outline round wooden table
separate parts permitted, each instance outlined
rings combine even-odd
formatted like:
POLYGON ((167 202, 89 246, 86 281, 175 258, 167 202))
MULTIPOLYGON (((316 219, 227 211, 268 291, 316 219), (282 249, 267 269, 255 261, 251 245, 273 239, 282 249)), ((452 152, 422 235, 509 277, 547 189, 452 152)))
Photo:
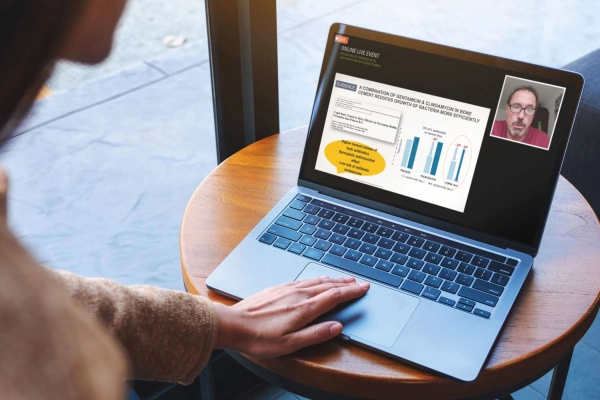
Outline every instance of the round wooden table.
MULTIPOLYGON (((490 394, 505 394, 531 383, 550 370, 562 360, 562 373, 565 379, 573 348, 593 323, 600 304, 600 229, 597 217, 578 191, 561 176, 555 196, 541 246, 532 271, 481 374, 475 382, 467 384, 413 367, 340 340, 333 340, 277 359, 257 360, 238 354, 233 356, 260 376, 298 394, 313 398, 331 398, 335 395, 374 399, 450 399, 475 397, 490 394)), ((188 291, 225 304, 233 304, 232 300, 208 290, 205 284, 206 278, 230 252, 297 181, 306 135, 306 128, 298 128, 254 143, 223 162, 199 185, 186 208, 181 227, 180 244, 183 277, 188 291)))

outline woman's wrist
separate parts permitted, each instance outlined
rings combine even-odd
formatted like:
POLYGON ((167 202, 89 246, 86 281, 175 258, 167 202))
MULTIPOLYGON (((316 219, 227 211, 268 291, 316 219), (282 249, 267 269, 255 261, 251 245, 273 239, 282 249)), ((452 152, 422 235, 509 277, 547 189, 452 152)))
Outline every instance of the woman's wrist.
POLYGON ((240 336, 240 329, 239 327, 240 317, 236 315, 234 308, 220 303, 214 303, 215 308, 219 325, 215 347, 221 349, 230 349, 239 350, 240 336))

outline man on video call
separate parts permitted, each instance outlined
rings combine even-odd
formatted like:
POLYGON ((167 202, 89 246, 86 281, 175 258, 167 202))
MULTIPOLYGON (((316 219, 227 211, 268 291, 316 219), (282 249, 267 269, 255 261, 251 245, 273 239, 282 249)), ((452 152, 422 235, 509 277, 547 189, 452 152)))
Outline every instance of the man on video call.
POLYGON ((531 145, 541 147, 547 149, 549 145, 549 139, 546 133, 530 126, 539 105, 538 94, 535 88, 531 86, 517 86, 508 97, 506 108, 506 115, 505 120, 495 120, 491 136, 496 136, 531 145))

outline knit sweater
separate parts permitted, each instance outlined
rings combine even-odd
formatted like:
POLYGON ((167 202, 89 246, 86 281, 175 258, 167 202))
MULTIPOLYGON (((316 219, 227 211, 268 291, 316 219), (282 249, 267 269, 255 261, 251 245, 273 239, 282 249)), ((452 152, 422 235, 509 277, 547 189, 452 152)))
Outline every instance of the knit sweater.
POLYGON ((98 278, 86 279, 65 271, 54 271, 39 265, 20 244, 4 224, 0 224, 0 397, 8 399, 80 399, 103 400, 122 399, 126 396, 124 379, 129 378, 186 383, 190 383, 208 361, 216 340, 218 325, 214 307, 209 300, 185 293, 146 286, 124 286, 110 280, 98 278))

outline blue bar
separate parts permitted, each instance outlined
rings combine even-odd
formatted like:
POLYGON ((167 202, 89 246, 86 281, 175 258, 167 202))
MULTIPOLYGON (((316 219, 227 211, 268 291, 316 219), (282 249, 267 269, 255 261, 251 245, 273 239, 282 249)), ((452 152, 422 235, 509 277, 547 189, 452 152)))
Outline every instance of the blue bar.
POLYGON ((419 137, 415 137, 412 146, 412 148, 408 164, 407 168, 412 169, 414 164, 415 159, 417 150, 419 143, 419 137))
POLYGON ((412 146, 412 140, 407 140, 406 143, 406 147, 405 147, 401 165, 404 169, 405 168, 407 167, 407 163, 411 146, 412 146))
POLYGON ((462 151, 462 152, 458 169, 456 174, 455 181, 458 181, 458 179, 460 172, 464 157, 465 151, 464 147, 462 151))
POLYGON ((426 159, 426 163, 424 171, 425 174, 429 174, 431 169, 431 166, 433 158, 433 150, 435 142, 432 142, 429 155, 428 155, 426 159))
POLYGON ((437 144, 435 156, 432 167, 431 168, 431 175, 436 175, 437 169, 443 146, 443 142, 438 142, 437 144))
POLYGON ((452 180, 453 175, 454 177, 454 173, 456 166, 456 155, 458 147, 455 147, 454 155, 452 160, 450 164, 449 171, 446 179, 448 180, 452 180))

